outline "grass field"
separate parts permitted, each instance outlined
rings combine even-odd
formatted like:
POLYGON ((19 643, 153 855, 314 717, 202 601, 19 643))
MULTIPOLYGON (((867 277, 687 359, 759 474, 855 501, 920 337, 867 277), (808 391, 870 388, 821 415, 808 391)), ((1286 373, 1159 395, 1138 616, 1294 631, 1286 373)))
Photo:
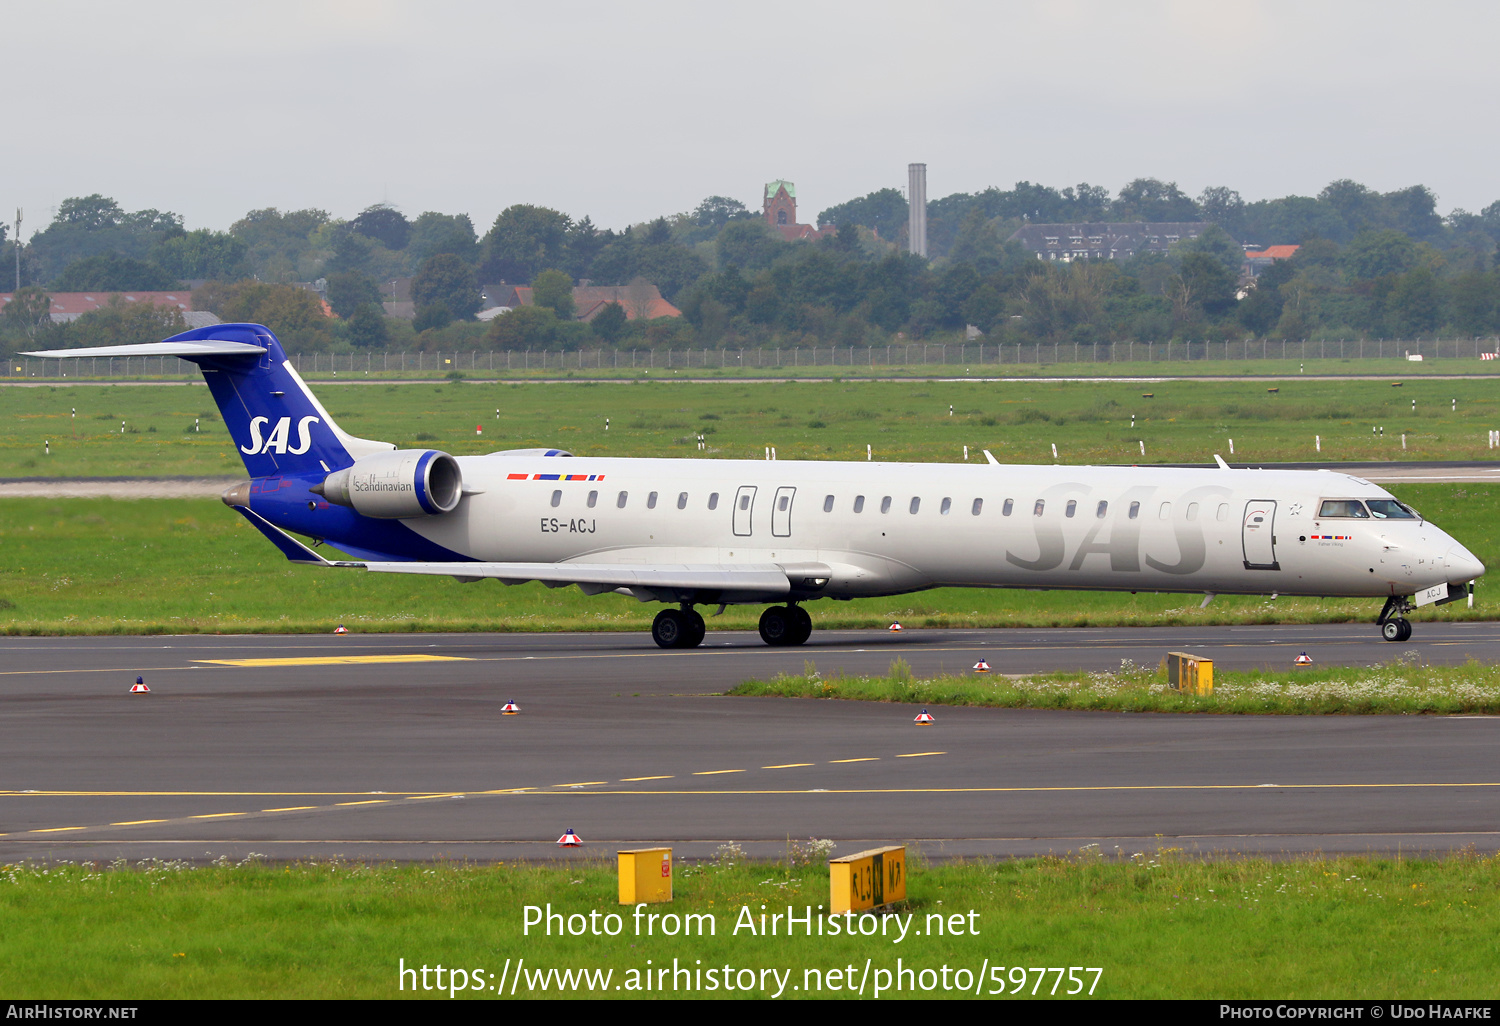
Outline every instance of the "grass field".
POLYGON ((564 990, 553 972, 590 972, 595 996, 642 996, 645 970, 668 969, 650 997, 770 997, 845 997, 865 978, 865 997, 948 996, 1062 999, 1074 987, 1097 998, 1492 998, 1500 897, 1497 859, 1465 852, 1441 862, 1351 858, 1286 861, 1256 859, 1200 860, 1172 850, 1100 852, 1095 846, 1057 858, 924 865, 917 851, 909 861, 908 902, 884 922, 886 936, 859 937, 758 935, 762 904, 768 915, 828 903, 828 870, 812 844, 793 844, 781 864, 747 863, 735 858, 676 868, 676 900, 646 912, 712 915, 714 936, 637 935, 633 915, 618 905, 613 865, 497 866, 225 863, 203 868, 159 862, 109 868, 64 865, 0 867, 0 935, 6 938, 0 989, 10 999, 349 997, 494 1000, 502 976, 519 997, 588 996, 586 984, 564 990), (526 905, 570 915, 623 912, 617 937, 523 934, 526 905), (441 989, 419 990, 423 976, 398 976, 405 967, 462 967, 441 989), (707 987, 724 969, 749 993, 707 987), (674 958, 681 988, 700 970, 692 991, 671 989, 674 958), (744 908, 757 930, 733 932, 744 908))
POLYGON ((1500 666, 1473 662, 1458 666, 1426 666, 1417 650, 1410 650, 1377 667, 1336 666, 1273 671, 1215 671, 1211 695, 1187 694, 1168 688, 1166 668, 1127 665, 1112 673, 1061 672, 1017 678, 970 673, 917 680, 905 660, 897 658, 885 676, 823 676, 809 660, 802 674, 748 681, 726 693, 741 696, 767 695, 819 699, 847 699, 920 705, 1101 710, 1134 712, 1303 715, 1350 714, 1500 714, 1500 666))
MULTIPOLYGON (((317 391, 332 414, 352 433, 408 446, 440 448, 459 455, 522 447, 557 446, 585 456, 698 456, 696 437, 704 435, 709 458, 762 458, 769 445, 784 459, 864 460, 868 444, 877 460, 937 462, 981 461, 987 447, 1003 462, 1052 463, 1052 444, 1065 464, 1210 463, 1216 452, 1237 463, 1317 460, 1492 459, 1488 432, 1500 427, 1500 383, 1486 380, 1416 380, 1393 389, 1388 381, 1178 382, 891 382, 478 384, 320 385, 317 391)), ((205 386, 71 386, 0 389, 0 476, 243 475, 242 465, 205 386)))
MULTIPOLYGON (((489 581, 463 586, 447 578, 383 575, 291 565, 241 518, 215 500, 6 499, 0 502, 0 634, 68 634, 327 631, 341 623, 356 631, 487 630, 646 630, 659 606, 611 594, 587 597, 574 588, 549 589, 535 583, 508 588, 489 581)), ((1379 601, 1220 596, 1205 610, 1195 595, 942 589, 891 598, 808 604, 816 627, 881 628, 898 619, 907 627, 1078 626, 1375 621, 1379 601)), ((1500 563, 1500 485, 1403 485, 1394 492, 1442 525, 1490 567, 1500 563)), ((1460 602, 1421 610, 1414 620, 1488 618, 1487 579, 1480 579, 1473 611, 1460 602)), ((746 606, 709 620, 710 629, 754 629, 760 609, 746 606)))

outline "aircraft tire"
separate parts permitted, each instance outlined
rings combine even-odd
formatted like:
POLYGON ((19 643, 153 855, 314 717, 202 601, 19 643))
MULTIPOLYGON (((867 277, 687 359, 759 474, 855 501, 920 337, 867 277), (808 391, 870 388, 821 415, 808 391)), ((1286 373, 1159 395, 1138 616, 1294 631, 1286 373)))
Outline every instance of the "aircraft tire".
POLYGON ((1389 642, 1397 642, 1401 640, 1401 630, 1400 625, 1401 621, 1397 619, 1385 620, 1380 626, 1383 639, 1389 642))
POLYGON ((813 626, 810 616, 802 606, 788 606, 788 613, 792 626, 791 635, 786 644, 795 646, 805 644, 811 636, 813 630, 813 626))
POLYGON ((1397 640, 1403 642, 1410 640, 1413 630, 1411 623, 1404 618, 1398 618, 1397 622, 1400 628, 1400 635, 1397 640))
POLYGON ((687 617, 677 609, 665 609, 658 613, 653 622, 651 633, 653 639, 658 646, 665 649, 687 647, 687 638, 691 637, 691 625, 687 617))
POLYGON ((681 613, 688 623, 688 633, 679 647, 689 648, 698 647, 706 637, 706 624, 702 616, 695 610, 690 609, 681 613))
POLYGON ((784 606, 772 606, 764 611, 759 622, 759 632, 764 642, 774 648, 792 644, 791 638, 795 636, 795 630, 789 608, 784 606))

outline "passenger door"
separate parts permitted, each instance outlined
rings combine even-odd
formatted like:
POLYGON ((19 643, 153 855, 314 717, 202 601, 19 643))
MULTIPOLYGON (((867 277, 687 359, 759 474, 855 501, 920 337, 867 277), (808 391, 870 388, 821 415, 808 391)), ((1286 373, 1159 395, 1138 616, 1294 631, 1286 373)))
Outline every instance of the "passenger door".
POLYGON ((1276 508, 1276 500, 1252 500, 1246 503, 1243 521, 1242 534, 1244 565, 1247 570, 1280 570, 1279 564, 1276 559, 1275 550, 1274 519, 1276 508))
POLYGON ((737 536, 748 537, 752 535, 752 520, 754 503, 757 491, 757 486, 739 486, 736 496, 733 511, 733 533, 737 536))
POLYGON ((776 537, 790 537, 792 506, 796 488, 791 486, 782 486, 777 489, 773 503, 772 518, 772 534, 776 537))

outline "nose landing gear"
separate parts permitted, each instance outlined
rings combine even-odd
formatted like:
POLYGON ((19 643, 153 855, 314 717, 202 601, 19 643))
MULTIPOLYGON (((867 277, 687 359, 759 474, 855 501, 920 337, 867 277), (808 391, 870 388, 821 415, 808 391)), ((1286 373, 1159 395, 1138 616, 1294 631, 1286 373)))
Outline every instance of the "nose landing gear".
POLYGON ((1408 596, 1392 596, 1387 599, 1378 621, 1383 639, 1389 642, 1403 642, 1410 639, 1413 631, 1411 623, 1402 615, 1415 609, 1408 596))

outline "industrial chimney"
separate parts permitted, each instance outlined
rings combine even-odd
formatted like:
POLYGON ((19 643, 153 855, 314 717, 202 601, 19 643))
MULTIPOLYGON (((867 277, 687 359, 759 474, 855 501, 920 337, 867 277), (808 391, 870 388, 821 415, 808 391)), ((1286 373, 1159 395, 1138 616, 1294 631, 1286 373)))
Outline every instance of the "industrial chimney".
POLYGON ((909 252, 923 257, 927 256, 926 202, 926 165, 922 163, 912 163, 908 165, 909 181, 908 197, 909 207, 909 227, 908 232, 909 252))

